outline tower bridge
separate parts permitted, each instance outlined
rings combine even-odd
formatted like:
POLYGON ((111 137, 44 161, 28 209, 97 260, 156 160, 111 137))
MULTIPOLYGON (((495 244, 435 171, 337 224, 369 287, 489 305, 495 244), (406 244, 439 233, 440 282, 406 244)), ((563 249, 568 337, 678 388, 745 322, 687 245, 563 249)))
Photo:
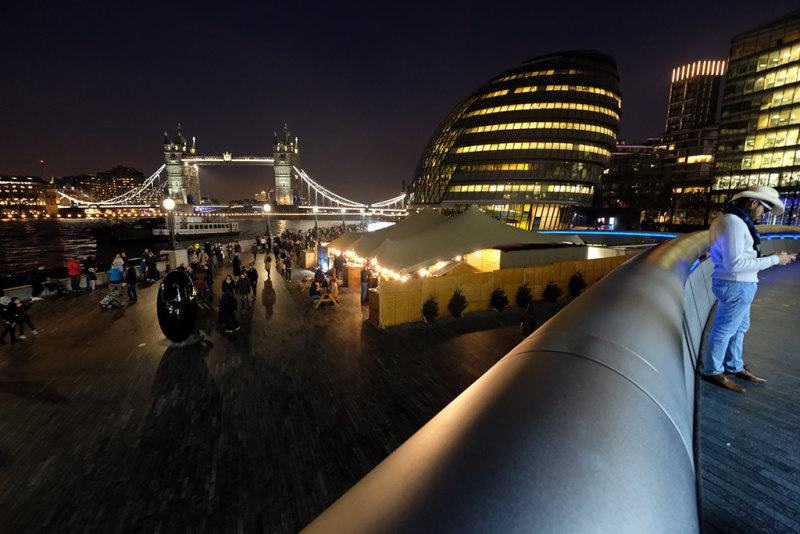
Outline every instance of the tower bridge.
POLYGON ((278 207, 294 207, 299 210, 317 213, 378 213, 390 215, 404 215, 406 195, 402 194, 393 198, 368 204, 353 201, 335 193, 314 180, 300 168, 298 138, 293 139, 285 125, 282 136, 275 135, 272 146, 272 155, 236 155, 226 151, 221 156, 197 154, 196 138, 192 137, 191 145, 185 137, 179 123, 175 136, 171 139, 166 131, 163 142, 164 162, 142 185, 114 198, 98 202, 61 192, 60 196, 79 206, 103 208, 132 207, 159 207, 164 198, 170 197, 179 205, 200 211, 201 201, 199 170, 200 166, 227 165, 272 166, 275 174, 275 195, 274 204, 278 207))

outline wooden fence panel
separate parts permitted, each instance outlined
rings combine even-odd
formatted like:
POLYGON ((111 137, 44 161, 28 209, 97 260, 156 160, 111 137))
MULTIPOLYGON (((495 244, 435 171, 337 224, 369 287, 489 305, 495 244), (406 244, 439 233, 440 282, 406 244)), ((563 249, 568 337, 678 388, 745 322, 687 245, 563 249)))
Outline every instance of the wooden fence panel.
POLYGON ((452 297, 454 292, 458 287, 458 276, 454 277, 425 278, 423 286, 423 302, 431 296, 436 297, 439 307, 439 312, 438 317, 442 317, 448 315, 447 305, 452 297))
POLYGON ((381 320, 384 326, 389 326, 422 320, 422 293, 423 279, 410 279, 405 282, 395 280, 383 282, 380 287, 380 298, 381 320))
POLYGON ((577 272, 583 273, 588 287, 636 254, 631 255, 600 258, 591 260, 577 260, 553 264, 501 270, 483 273, 465 273, 461 275, 418 279, 410 279, 404 282, 398 281, 386 281, 381 284, 379 298, 380 314, 382 326, 389 326, 422 320, 422 304, 431 296, 436 297, 439 307, 439 317, 450 315, 447 306, 455 290, 461 287, 468 304, 465 313, 489 309, 489 301, 492 290, 497 287, 503 288, 509 298, 510 306, 516 306, 516 292, 523 283, 527 283, 534 300, 542 300, 545 287, 552 280, 563 290, 563 295, 567 295, 569 280, 577 272))
POLYGON ((476 311, 483 311, 489 309, 490 295, 491 295, 493 274, 491 271, 485 273, 463 274, 459 276, 459 283, 468 305, 464 313, 476 311))
POLYGON ((509 306, 516 306, 516 295, 519 287, 523 285, 525 276, 525 269, 521 268, 499 270, 494 272, 493 284, 494 288, 502 288, 509 300, 509 306))

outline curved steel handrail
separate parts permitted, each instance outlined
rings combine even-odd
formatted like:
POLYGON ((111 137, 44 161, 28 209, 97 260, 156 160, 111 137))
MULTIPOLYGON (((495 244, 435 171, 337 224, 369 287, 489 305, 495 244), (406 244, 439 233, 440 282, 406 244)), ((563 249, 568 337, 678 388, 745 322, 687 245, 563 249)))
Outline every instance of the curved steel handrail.
MULTIPOLYGON (((677 238, 639 255, 613 271, 521 343, 306 528, 307 533, 508 532, 697 532, 699 528, 693 448, 694 372, 697 341, 687 334, 683 292, 706 290, 687 283, 693 268, 708 252, 706 231, 677 238)), ((777 232, 800 235, 797 228, 761 227, 762 233, 777 232)), ((703 322, 711 305, 698 310, 703 322)), ((707 268, 695 276, 707 280, 707 268)), ((766 249, 777 249, 777 243, 767 242, 766 249)))

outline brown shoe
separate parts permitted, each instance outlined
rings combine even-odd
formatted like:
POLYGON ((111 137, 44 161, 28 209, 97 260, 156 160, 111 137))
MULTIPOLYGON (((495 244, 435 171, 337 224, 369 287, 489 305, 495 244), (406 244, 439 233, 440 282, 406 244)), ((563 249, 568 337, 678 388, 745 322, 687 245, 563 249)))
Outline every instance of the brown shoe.
POLYGON ((758 383, 763 383, 768 381, 765 378, 757 376, 750 372, 747 368, 743 368, 743 370, 734 375, 743 379, 758 383))
POLYGON ((737 384, 723 373, 713 375, 709 375, 701 374, 702 379, 717 385, 724 388, 734 391, 744 393, 745 389, 737 384))

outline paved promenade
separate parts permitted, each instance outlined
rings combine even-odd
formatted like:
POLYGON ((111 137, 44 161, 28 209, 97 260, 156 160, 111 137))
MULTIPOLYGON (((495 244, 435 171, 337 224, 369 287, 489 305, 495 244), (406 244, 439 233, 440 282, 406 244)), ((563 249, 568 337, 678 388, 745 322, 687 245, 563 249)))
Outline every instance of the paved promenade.
MULTIPOLYGON (((177 348, 162 336, 155 315, 156 284, 140 290, 138 304, 105 311, 97 303, 104 293, 57 297, 35 303, 29 312, 41 335, 0 349, 0 527, 1 533, 244 532, 294 533, 301 529, 519 342, 519 308, 472 314, 458 320, 446 318, 429 325, 418 323, 380 330, 367 321, 357 290, 342 289, 340 307, 314 309, 308 296, 273 272, 269 283, 259 258, 259 283, 253 311, 238 312, 242 330, 232 335, 221 334, 213 307, 204 303, 197 322, 204 341, 177 348)), ((539 318, 546 318, 567 301, 540 305, 539 318)), ((296 279, 306 273, 295 268, 296 279)))
MULTIPOLYGON (((254 310, 239 313, 242 330, 234 335, 222 335, 212 306, 204 303, 197 323, 203 339, 178 348, 162 337, 155 315, 156 284, 139 290, 139 304, 105 311, 97 304, 102 295, 89 293, 37 302, 29 312, 41 334, 20 343, 0 347, 0 533, 164 533, 297 532, 377 464, 520 341, 519 309, 471 314, 462 319, 443 318, 431 325, 409 324, 383 331, 368 323, 356 290, 341 289, 342 306, 315 310, 307 296, 276 275, 268 283, 259 260, 260 277, 254 310)), ((800 532, 800 430, 796 320, 799 265, 768 271, 754 305, 753 326, 745 341, 746 362, 771 380, 766 386, 750 386, 744 396, 700 382, 700 457, 706 533, 800 532)), ((538 304, 538 317, 546 319, 569 301, 538 304)))
POLYGON ((736 393, 702 381, 698 385, 700 431, 699 436, 705 534, 800 533, 800 407, 800 338, 797 313, 800 308, 800 264, 794 263, 787 267, 770 269, 759 274, 761 281, 751 312, 751 327, 744 340, 744 362, 753 372, 768 379, 765 385, 737 381, 748 389, 744 394, 736 393))

